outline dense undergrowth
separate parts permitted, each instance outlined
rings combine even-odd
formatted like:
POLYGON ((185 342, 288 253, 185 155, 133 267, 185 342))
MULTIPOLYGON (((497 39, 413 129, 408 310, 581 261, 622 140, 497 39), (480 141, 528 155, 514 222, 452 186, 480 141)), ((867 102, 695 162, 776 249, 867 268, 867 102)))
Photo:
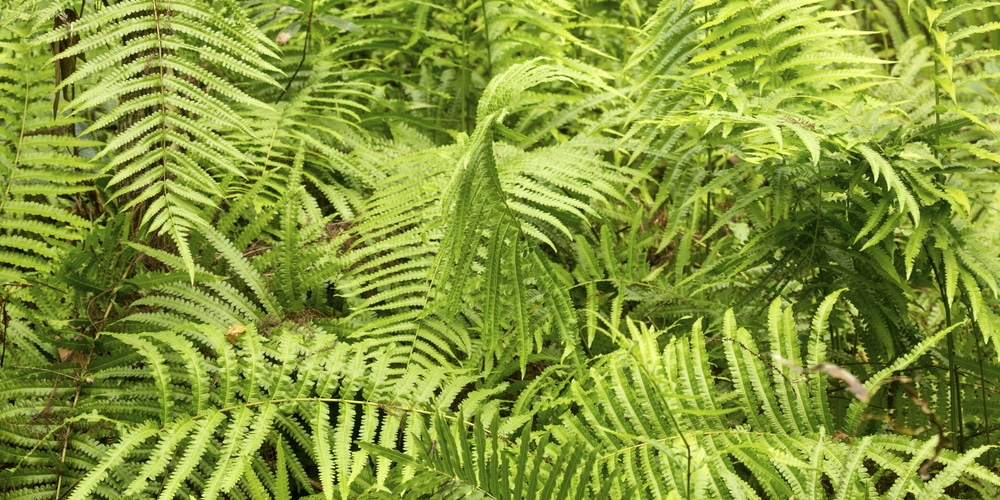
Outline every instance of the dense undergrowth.
POLYGON ((163 498, 289 499, 294 498, 996 498, 1000 493, 1000 315, 1000 217, 998 213, 1000 2, 911 0, 415 1, 123 0, 85 1, 2 0, 0 11, 0 496, 6 499, 163 498))

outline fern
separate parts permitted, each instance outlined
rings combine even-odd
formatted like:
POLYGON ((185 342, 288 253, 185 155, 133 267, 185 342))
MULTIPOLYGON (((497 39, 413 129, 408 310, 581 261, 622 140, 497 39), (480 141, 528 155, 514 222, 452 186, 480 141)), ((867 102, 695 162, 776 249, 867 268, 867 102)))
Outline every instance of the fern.
POLYGON ((67 106, 67 113, 80 113, 116 98, 121 100, 117 107, 86 127, 82 134, 95 133, 115 123, 120 130, 95 157, 109 159, 103 170, 113 172, 107 184, 118 188, 110 194, 126 210, 147 202, 141 221, 151 230, 170 237, 184 260, 192 281, 194 277, 194 263, 187 241, 196 224, 211 218, 201 207, 213 207, 224 193, 218 181, 225 176, 243 176, 238 164, 249 161, 226 136, 233 133, 253 134, 248 124, 214 93, 242 106, 266 106, 195 61, 250 79, 277 83, 265 72, 278 70, 262 58, 275 56, 266 42, 250 26, 194 3, 174 2, 164 6, 154 2, 123 1, 82 16, 78 21, 38 38, 38 43, 54 43, 71 35, 82 38, 55 56, 59 61, 89 53, 89 60, 61 82, 63 87, 100 78, 67 106), (111 66, 117 69, 103 75, 111 66))
POLYGON ((0 342, 0 496, 7 498, 203 498, 262 499, 375 497, 624 498, 960 498, 996 496, 997 323, 996 104, 990 91, 999 45, 996 2, 758 0, 626 2, 351 2, 13 1, 0 13, 0 342))
MULTIPOLYGON (((81 155, 100 143, 88 138, 76 138, 75 129, 80 120, 71 118, 52 119, 54 89, 50 69, 44 66, 45 52, 25 42, 47 28, 40 25, 39 16, 25 4, 4 9, 4 16, 10 15, 0 33, 0 117, 5 124, 0 134, 0 286, 0 300, 5 306, 4 328, 14 331, 32 329, 31 312, 49 308, 36 302, 39 298, 32 290, 32 283, 49 279, 58 268, 55 262, 63 252, 82 239, 91 226, 92 214, 78 209, 90 196, 87 184, 95 178, 93 166, 81 155)), ((15 352, 23 349, 25 359, 40 359, 56 348, 36 336, 33 341, 19 335, 5 336, 4 343, 11 339, 15 352)))
MULTIPOLYGON (((628 350, 610 355, 590 370, 590 390, 575 384, 573 400, 582 402, 579 415, 565 414, 566 424, 554 435, 564 440, 581 439, 602 452, 595 468, 619 471, 625 483, 642 490, 644 496, 660 496, 669 491, 680 491, 690 497, 754 497, 759 491, 770 497, 825 495, 850 499, 873 491, 865 480, 878 472, 861 467, 862 460, 868 459, 899 474, 895 464, 909 463, 910 473, 898 475, 891 489, 895 494, 923 495, 938 489, 940 483, 959 480, 950 465, 931 483, 920 482, 915 470, 932 454, 937 438, 928 439, 919 453, 913 453, 919 446, 912 442, 902 447, 895 436, 867 436, 854 441, 850 435, 831 440, 835 433, 850 429, 855 417, 829 419, 835 412, 823 386, 823 375, 804 377, 787 368, 802 366, 792 312, 776 302, 770 307, 768 333, 774 358, 782 360, 782 365, 769 359, 745 329, 737 328, 731 312, 727 315, 721 338, 707 339, 698 322, 689 335, 671 338, 661 353, 656 345, 661 332, 641 324, 629 323, 630 338, 623 341, 628 350), (731 389, 723 390, 710 374, 708 341, 722 342, 727 362, 723 367, 731 376, 731 389), (737 468, 750 471, 749 482, 736 476, 737 468), (910 453, 914 455, 910 461, 902 462, 910 453), (824 487, 823 476, 831 481, 824 487)), ((883 373, 903 370, 949 331, 944 329, 883 373)), ((824 335, 826 318, 837 295, 832 295, 827 305, 818 311, 813 323, 817 331, 806 350, 813 351, 824 335)), ((865 384, 871 392, 885 375, 876 375, 865 384)), ((949 465, 956 458, 953 453, 943 453, 938 459, 949 465)), ((968 481, 983 480, 982 471, 969 473, 968 481)), ((852 410, 865 407, 860 401, 852 402, 851 415, 861 415, 852 410)))

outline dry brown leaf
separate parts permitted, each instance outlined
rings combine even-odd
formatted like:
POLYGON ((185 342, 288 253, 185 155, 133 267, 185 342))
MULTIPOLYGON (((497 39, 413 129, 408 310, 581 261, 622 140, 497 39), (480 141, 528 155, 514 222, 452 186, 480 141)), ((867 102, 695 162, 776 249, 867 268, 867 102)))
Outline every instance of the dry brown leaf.
POLYGON ((237 343, 239 335, 243 334, 246 330, 245 326, 238 324, 229 327, 225 333, 226 337, 229 341, 235 345, 237 343))
POLYGON ((61 361, 63 362, 67 362, 71 360, 75 351, 68 349, 63 348, 59 347, 61 348, 57 348, 58 353, 61 361))

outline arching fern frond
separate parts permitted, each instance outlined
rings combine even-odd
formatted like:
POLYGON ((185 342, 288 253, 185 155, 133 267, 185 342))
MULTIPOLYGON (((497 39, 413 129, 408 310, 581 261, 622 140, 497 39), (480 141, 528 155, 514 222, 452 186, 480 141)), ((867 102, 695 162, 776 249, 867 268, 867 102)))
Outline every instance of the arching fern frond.
POLYGON ((432 358, 450 354, 455 347, 466 353, 473 349, 460 313, 480 330, 477 356, 489 370, 507 346, 500 333, 509 329, 523 370, 529 353, 541 348, 542 331, 554 331, 568 356, 579 342, 573 326, 577 316, 560 276, 539 244, 555 249, 568 247, 572 237, 582 231, 596 213, 592 206, 620 197, 621 184, 595 152, 612 144, 582 137, 554 146, 522 152, 494 140, 495 134, 506 128, 502 119, 519 111, 519 98, 528 87, 572 80, 576 72, 534 61, 510 68, 490 84, 479 107, 479 123, 474 133, 459 145, 416 152, 392 159, 397 173, 370 202, 364 217, 351 228, 355 249, 344 256, 342 268, 346 269, 346 296, 361 297, 352 315, 366 319, 356 334, 386 334, 417 330, 418 344, 434 346, 432 358), (482 309, 467 306, 482 296, 482 309), (526 276, 535 276, 535 283, 528 283, 526 276), (542 321, 549 313, 554 322, 542 321))
POLYGON ((132 0, 107 5, 38 39, 38 43, 50 44, 72 36, 81 38, 56 56, 56 62, 86 54, 89 58, 61 82, 64 87, 78 83, 91 86, 67 105, 66 112, 79 113, 102 106, 111 99, 118 104, 88 125, 83 134, 96 133, 113 124, 120 130, 96 156, 109 159, 105 168, 112 172, 108 185, 115 188, 110 197, 120 202, 123 209, 143 207, 142 223, 151 230, 170 237, 184 260, 191 280, 194 276, 194 263, 188 244, 191 231, 212 218, 211 209, 225 193, 220 182, 225 177, 243 177, 240 165, 251 160, 233 145, 231 134, 253 135, 253 131, 232 106, 267 107, 235 86, 230 76, 277 84, 267 73, 278 70, 264 59, 273 56, 270 42, 262 37, 254 26, 201 3, 183 1, 167 3, 132 0))
POLYGON ((55 355, 55 348, 44 333, 45 316, 64 319, 69 315, 65 307, 56 308, 47 300, 65 294, 63 289, 34 290, 36 284, 58 274, 58 260, 73 244, 82 240, 98 214, 83 208, 91 198, 92 186, 99 164, 88 162, 86 156, 100 143, 89 137, 77 137, 76 131, 82 120, 75 118, 53 117, 53 96, 57 91, 52 82, 52 68, 46 65, 45 47, 33 46, 27 41, 50 27, 51 20, 43 19, 42 14, 24 4, 4 6, 5 22, 0 23, 0 137, 0 302, 7 314, 4 320, 4 353, 38 361, 55 355))

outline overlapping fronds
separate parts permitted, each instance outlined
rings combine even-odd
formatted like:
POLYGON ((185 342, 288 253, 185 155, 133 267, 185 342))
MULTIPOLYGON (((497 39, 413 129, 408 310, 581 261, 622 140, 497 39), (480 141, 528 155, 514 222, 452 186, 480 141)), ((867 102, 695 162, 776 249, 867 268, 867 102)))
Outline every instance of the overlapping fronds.
POLYGON ((77 134, 81 119, 53 116, 53 96, 59 94, 53 83, 52 68, 45 65, 47 47, 32 46, 28 40, 48 29, 34 8, 23 3, 5 7, 0 28, 0 120, 3 124, 0 128, 0 304, 3 308, 3 341, 5 354, 8 341, 23 360, 42 360, 55 349, 41 331, 47 314, 55 318, 67 318, 49 300, 58 296, 51 290, 39 290, 37 284, 51 279, 60 255, 83 237, 101 208, 91 206, 91 184, 100 165, 89 161, 98 142, 77 134), (38 324, 33 318, 43 319, 38 324))
MULTIPOLYGON (((86 377, 73 375, 73 363, 51 374, 16 373, 6 384, 15 384, 20 395, 17 402, 4 404, 4 452, 15 466, 2 473, 4 488, 34 487, 31 495, 39 497, 72 490, 71 498, 89 498, 109 492, 172 499, 177 492, 200 491, 209 499, 253 488, 260 475, 284 475, 293 496, 322 489, 329 498, 337 490, 341 496, 373 480, 367 450, 351 451, 355 440, 396 448, 398 432, 408 436, 400 449, 409 453, 427 425, 423 416, 439 405, 450 406, 448 396, 437 394, 447 379, 439 375, 433 379, 405 377, 392 364, 400 347, 377 347, 368 343, 348 344, 321 330, 274 330, 265 338, 253 326, 235 324, 228 331, 210 326, 193 327, 182 331, 103 335, 94 348, 111 353, 85 367, 86 377), (26 426, 49 435, 34 447, 29 439, 9 441, 26 430, 15 424, 22 414, 33 418, 26 426), (65 469, 56 475, 43 466, 52 453, 59 455, 59 444, 65 469), (79 406, 52 405, 66 391, 83 397, 79 406), (276 453, 289 457, 282 471, 263 459, 276 453), (290 446, 307 446, 305 456, 290 453, 290 446), (115 437, 107 442, 97 442, 95 432, 115 437), (102 408, 100 418, 90 410, 102 408)), ((383 480, 390 462, 382 460, 378 468, 383 480)))
POLYGON ((8 0, 0 11, 0 493, 3 499, 94 498, 322 499, 347 498, 992 498, 1000 495, 996 441, 1000 420, 1000 301, 997 58, 1000 53, 999 2, 926 0, 394 1, 8 0))
POLYGON ((525 152, 495 142, 494 136, 510 130, 501 118, 520 109, 517 97, 533 86, 572 79, 576 72, 534 62, 512 67, 492 82, 480 104, 477 130, 461 144, 394 158, 396 173, 366 210, 364 218, 351 229, 356 250, 348 252, 344 266, 364 281, 347 280, 349 297, 363 297, 354 314, 367 319, 375 310, 387 313, 367 321, 357 335, 416 331, 417 342, 430 344, 441 354, 454 355, 451 349, 472 352, 471 339, 455 316, 463 314, 474 324, 478 322, 487 371, 508 347, 500 339, 500 331, 511 331, 515 339, 511 344, 523 368, 530 353, 541 348, 541 330, 554 330, 569 352, 579 342, 573 330, 577 315, 541 245, 555 249, 568 246, 570 240, 596 213, 592 205, 620 196, 620 183, 596 153, 608 144, 583 138, 525 152), (553 324, 538 323, 543 318, 554 318, 553 324), (536 278, 536 284, 526 283, 528 275, 536 278), (481 306, 468 307, 482 298, 481 306))
POLYGON ((560 446, 554 457, 548 457, 550 437, 548 432, 540 438, 534 448, 530 448, 532 426, 525 425, 519 443, 510 443, 498 435, 501 426, 497 418, 493 419, 488 435, 481 418, 475 420, 471 438, 461 415, 454 424, 440 417, 435 418, 431 442, 421 442, 418 454, 410 456, 382 447, 370 445, 362 447, 412 468, 413 477, 397 484, 391 492, 403 498, 420 498, 444 496, 487 497, 504 499, 519 498, 583 498, 588 496, 605 497, 614 488, 619 487, 613 476, 601 479, 599 490, 590 490, 590 476, 597 458, 596 451, 586 452, 583 446, 560 446), (510 444, 519 445, 515 450, 510 444))
POLYGON ((967 458, 987 452, 987 446, 962 457, 940 448, 941 434, 917 439, 901 436, 865 436, 854 434, 857 417, 868 411, 888 373, 901 373, 942 339, 949 330, 934 334, 893 365, 862 384, 848 369, 824 361, 827 319, 839 292, 828 297, 816 312, 807 344, 802 346, 792 312, 776 301, 769 307, 766 348, 746 329, 737 327, 732 313, 727 313, 719 339, 707 336, 698 321, 689 334, 670 338, 661 352, 662 331, 629 321, 630 338, 621 340, 629 349, 606 357, 592 366, 587 384, 574 382, 571 392, 580 409, 564 416, 566 424, 553 434, 561 442, 580 441, 601 452, 594 471, 612 471, 647 497, 669 497, 672 491, 684 498, 780 498, 803 497, 856 498, 888 492, 889 497, 941 495, 950 482, 961 481, 989 490, 1000 485, 996 476, 967 458), (849 392, 850 408, 846 421, 833 402, 836 392, 849 392), (935 461, 944 466, 933 478, 920 479, 935 461), (721 344, 726 362, 713 361, 714 343, 721 344), (724 369, 726 384, 712 373, 724 369), (843 387, 828 396, 829 384, 843 387), (889 483, 874 487, 875 477, 889 483))
POLYGON ((233 107, 263 107, 267 106, 238 88, 230 77, 275 83, 268 72, 278 70, 264 59, 275 56, 268 41, 244 19, 196 2, 123 1, 93 10, 37 39, 39 44, 62 44, 65 48, 55 56, 56 65, 80 57, 87 59, 70 74, 62 75, 61 89, 79 84, 86 89, 65 106, 64 112, 73 115, 116 101, 115 108, 86 124, 83 134, 96 134, 114 125, 117 132, 94 157, 108 159, 103 169, 110 174, 111 199, 119 202, 123 210, 142 207, 143 225, 173 241, 193 278, 194 266, 187 240, 195 225, 212 220, 211 210, 225 194, 224 179, 244 177, 242 166, 253 161, 233 145, 231 134, 254 136, 249 124, 233 107))

